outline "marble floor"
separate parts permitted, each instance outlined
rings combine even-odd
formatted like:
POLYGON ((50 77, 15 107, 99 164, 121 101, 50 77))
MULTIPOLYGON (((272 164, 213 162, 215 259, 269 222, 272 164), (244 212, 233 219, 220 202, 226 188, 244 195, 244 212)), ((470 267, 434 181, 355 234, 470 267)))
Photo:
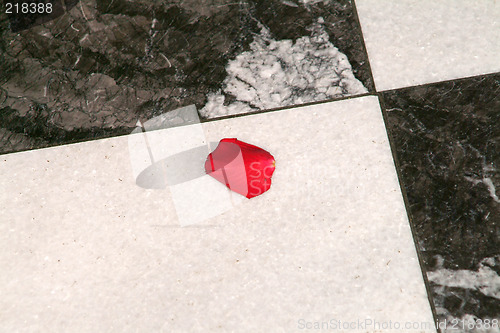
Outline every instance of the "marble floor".
POLYGON ((161 332, 218 331, 500 332, 500 87, 500 4, 495 1, 272 0, 136 1, 50 0, 51 14, 7 13, 7 3, 0 14, 0 260, 0 331, 16 331, 157 331, 161 332), (251 200, 234 193, 204 173, 202 161, 222 138, 235 138, 264 148, 275 156, 276 168, 269 191, 251 200))

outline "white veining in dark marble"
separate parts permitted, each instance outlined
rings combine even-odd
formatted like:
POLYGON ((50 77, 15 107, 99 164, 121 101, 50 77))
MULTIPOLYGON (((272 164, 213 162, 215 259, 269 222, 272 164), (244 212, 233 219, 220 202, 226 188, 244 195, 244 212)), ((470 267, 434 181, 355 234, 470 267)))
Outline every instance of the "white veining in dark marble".
POLYGON ((204 108, 200 111, 201 115, 207 118, 254 111, 336 98, 369 92, 361 82, 355 78, 350 64, 346 56, 342 53, 329 41, 329 37, 323 26, 324 20, 320 17, 316 23, 308 27, 312 35, 302 37, 294 42, 288 39, 282 40, 277 40, 272 37, 269 30, 261 25, 261 34, 255 36, 254 40, 250 45, 251 50, 243 52, 230 61, 226 68, 228 75, 224 81, 222 90, 215 94, 208 95, 208 101, 204 108), (233 95, 236 100, 225 106, 225 94, 233 95))
POLYGON ((487 296, 493 297, 500 299, 500 274, 494 270, 493 267, 500 269, 500 256, 486 258, 481 261, 477 270, 455 270, 442 268, 432 271, 427 274, 429 281, 443 286, 464 288, 465 289, 475 289, 487 296))
MULTIPOLYGON (((485 303, 495 304, 495 300, 500 300, 500 256, 483 258, 476 270, 439 268, 427 273, 428 281, 433 285, 434 297, 440 304, 436 308, 443 329, 447 332, 452 332, 459 328, 468 331, 500 332, 499 326, 500 318, 490 313, 477 313, 474 309, 487 304, 485 303), (485 323, 489 323, 490 329, 484 328, 485 323)), ((438 261, 442 264, 445 259, 437 256, 438 261)))
POLYGON ((269 0, 265 1, 249 0, 235 2, 230 0, 190 1, 115 0, 111 1, 89 0, 65 0, 56 17, 42 17, 34 21, 18 20, 21 30, 14 33, 13 21, 0 12, 0 153, 17 151, 130 133, 138 119, 145 121, 163 113, 194 104, 200 109, 207 105, 223 104, 217 90, 227 90, 225 102, 236 112, 332 98, 345 95, 326 81, 341 79, 346 85, 339 85, 340 90, 356 91, 346 79, 351 70, 370 91, 374 89, 359 27, 351 1, 269 0), (264 84, 277 84, 273 95, 253 91, 258 99, 240 95, 242 82, 233 82, 231 72, 239 65, 255 65, 255 60, 270 65, 277 62, 284 66, 282 72, 288 75, 282 87, 281 82, 264 80, 264 84), (302 45, 308 53, 300 66, 291 63, 281 51, 297 51, 302 45), (250 45, 254 41, 268 58, 242 59, 253 52, 250 45), (338 75, 325 68, 325 64, 338 64, 338 70, 349 68, 338 75), (323 32, 311 32, 307 27, 316 26, 320 17, 323 21, 323 32), (297 82, 290 82, 293 69, 297 72, 297 82), (313 61, 310 52, 318 52, 318 59, 313 61), (295 87, 304 91, 284 91, 295 87), (243 105, 232 103, 243 98, 243 105), (326 72, 319 76, 318 67, 326 72))
POLYGON ((403 186, 405 190, 417 242, 422 257, 437 315, 441 323, 448 323, 443 329, 452 331, 464 323, 473 327, 470 331, 481 330, 480 322, 497 320, 497 327, 490 332, 497 332, 500 319, 500 203, 498 191, 500 184, 500 73, 476 78, 465 79, 386 92, 382 93, 388 129, 393 142, 403 186))

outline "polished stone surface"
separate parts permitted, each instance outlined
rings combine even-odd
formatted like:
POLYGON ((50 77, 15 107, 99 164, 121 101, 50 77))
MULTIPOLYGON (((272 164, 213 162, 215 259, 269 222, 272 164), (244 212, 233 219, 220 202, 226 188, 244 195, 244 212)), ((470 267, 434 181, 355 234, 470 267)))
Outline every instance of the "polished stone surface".
POLYGON ((400 174, 407 197, 418 246, 423 258, 438 316, 442 320, 451 318, 469 320, 474 317, 484 319, 500 319, 500 116, 500 74, 455 81, 393 91, 382 93, 389 132, 393 140, 400 174))
POLYGON ((0 12, 0 155, 0 197, 1 227, 2 297, 0 315, 4 330, 14 331, 23 322, 28 330, 49 330, 48 318, 59 327, 116 328, 112 318, 120 318, 120 329, 140 327, 160 330, 261 328, 249 319, 269 323, 261 311, 274 315, 276 327, 287 331, 334 320, 367 319, 401 321, 412 318, 431 323, 429 304, 425 299, 415 247, 419 253, 433 312, 450 333, 469 325, 474 330, 500 333, 500 273, 499 74, 489 74, 467 79, 463 77, 498 72, 500 4, 493 1, 479 1, 271 0, 150 1, 49 0, 59 4, 53 16, 7 17, 0 12), (235 137, 280 153, 271 191, 250 201, 230 195, 210 177, 198 177, 209 146, 225 136, 235 137), (248 116, 238 114, 358 95, 368 93, 379 96, 414 234, 410 233, 374 96, 248 116), (179 121, 193 125, 170 130, 149 132, 160 118, 177 126, 179 121), (20 151, 89 140, 94 142, 13 154, 20 151), (491 330, 482 329, 478 320, 497 321, 491 330), (113 316, 107 318, 94 310, 111 308, 113 316), (190 167, 175 168, 171 162, 190 161, 190 167), (196 120, 181 117, 188 105, 196 120), (188 321, 191 313, 204 314, 198 322, 188 321), (179 150, 191 150, 197 154, 179 157, 179 150), (191 201, 204 209, 191 210, 191 201))
POLYGON ((144 121, 165 112, 193 104, 202 110, 201 115, 208 118, 227 114, 238 113, 337 98, 374 90, 358 24, 350 1, 258 1, 252 0, 236 2, 228 0, 159 2, 150 0, 124 1, 66 1, 66 13, 44 24, 13 32, 9 28, 9 20, 0 13, 0 153, 4 153, 123 134, 134 128, 137 120, 144 121), (294 63, 300 58, 302 65, 294 63))
POLYGON ((496 72, 500 72, 500 62, 497 57, 500 52, 500 5, 499 1, 409 0, 357 0, 355 1, 377 91, 399 88, 496 72))
MULTIPOLYGON (((0 160, 0 209, 3 221, 0 225, 0 331, 135 331, 185 332, 189 331, 298 332, 325 322, 333 330, 346 324, 360 332, 376 332, 392 323, 391 332, 407 332, 406 324, 418 323, 417 332, 433 332, 433 320, 393 161, 378 99, 372 96, 210 122, 201 124, 208 142, 217 142, 224 137, 240 139, 268 150, 277 159, 271 190, 206 221, 180 228, 169 190, 146 189, 136 185, 131 164, 133 150, 127 136, 4 155, 0 160), (314 130, 302 125, 314 123, 314 130)), ((209 177, 216 188, 229 191, 224 185, 209 177)), ((207 187, 206 198, 211 199, 213 187, 207 187)), ((191 203, 193 212, 199 207, 199 200, 191 203)))

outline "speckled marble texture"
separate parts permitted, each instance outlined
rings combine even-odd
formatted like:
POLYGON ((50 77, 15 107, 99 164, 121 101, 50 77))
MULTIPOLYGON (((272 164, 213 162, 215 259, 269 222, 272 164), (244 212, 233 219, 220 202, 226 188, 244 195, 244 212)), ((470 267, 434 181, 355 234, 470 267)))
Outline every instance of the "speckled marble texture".
POLYGON ((433 320, 377 97, 365 97, 206 123, 202 124, 208 141, 216 141, 224 137, 235 137, 265 148, 275 155, 277 165, 271 189, 266 193, 203 223, 183 228, 179 227, 168 191, 147 190, 136 185, 129 162, 127 136, 27 152, 3 155, 0 161, 0 206, 3 221, 0 225, 0 291, 0 331, 152 331, 175 332, 198 331, 281 332, 300 331, 318 325, 349 325, 354 331, 373 332, 392 324, 392 331, 409 331, 403 325, 429 325, 414 327, 417 332, 433 332, 433 320), (315 124, 315 130, 303 126, 304 122, 315 124))
POLYGON ((66 1, 66 12, 52 21, 20 31, 12 32, 5 14, 0 12, 0 153, 17 151, 129 133, 138 119, 144 121, 157 115, 195 103, 204 118, 331 99, 363 93, 374 89, 359 27, 350 1, 233 1, 228 0, 159 2, 150 0, 124 1, 66 1))
POLYGON ((359 326, 370 319, 380 323, 420 321, 416 331, 433 331, 432 321, 437 319, 441 332, 500 332, 500 178, 499 171, 500 77, 500 6, 498 1, 256 0, 159 1, 44 0, 59 4, 53 16, 8 17, 0 11, 0 265, 8 268, 0 273, 0 330, 65 331, 77 327, 83 330, 232 331, 308 331, 320 328, 340 331, 339 325, 352 324, 361 331, 397 331, 392 327, 359 326), (171 161, 203 162, 209 147, 225 136, 235 137, 268 150, 278 159, 271 190, 258 198, 236 200, 215 180, 203 174, 203 167, 173 168, 171 161), (158 119, 192 124, 192 132, 184 129, 151 131, 158 119), (210 210, 191 211, 191 201, 210 210), (193 155, 178 157, 181 149, 193 149, 193 155), (164 178, 156 178, 159 171, 166 171, 164 178))
MULTIPOLYGON (((485 77, 435 84, 383 93, 389 132, 392 137, 419 247, 423 257, 439 319, 458 322, 457 328, 461 326, 462 321, 471 322, 474 329, 479 329, 482 324, 474 324, 473 320, 500 320, 500 111, 500 74, 485 77)), ((498 332, 498 326, 491 332, 498 332)))
POLYGON ((496 1, 447 0, 443 1, 423 0, 418 1, 412 0, 355 0, 356 5, 377 90, 379 91, 496 72, 500 71, 500 62, 497 57, 500 52, 500 3, 496 1))

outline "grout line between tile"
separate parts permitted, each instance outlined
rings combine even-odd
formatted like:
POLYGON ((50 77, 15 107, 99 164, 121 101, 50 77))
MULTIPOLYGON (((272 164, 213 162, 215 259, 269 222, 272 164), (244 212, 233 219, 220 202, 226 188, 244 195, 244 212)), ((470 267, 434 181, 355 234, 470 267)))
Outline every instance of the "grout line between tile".
POLYGON ((372 81, 375 92, 377 92, 377 88, 376 83, 374 79, 373 72, 371 66, 370 59, 367 50, 365 42, 365 40, 358 14, 357 9, 355 2, 357 2, 355 0, 351 0, 351 2, 353 10, 354 19, 358 27, 358 32, 361 37, 361 45, 366 58, 367 65, 370 77, 372 81))
MULTIPOLYGON (((417 256, 422 274, 423 279, 434 322, 437 323, 437 315, 434 302, 427 277, 427 273, 419 247, 414 224, 406 191, 402 179, 399 162, 397 158, 394 140, 388 127, 388 123, 384 99, 383 96, 383 91, 377 91, 377 84, 374 78, 372 69, 371 68, 370 58, 366 47, 365 40, 357 9, 355 2, 357 0, 352 0, 353 14, 359 30, 359 34, 361 35, 361 44, 366 57, 367 65, 373 84, 375 90, 375 94, 378 98, 379 103, 392 155, 395 166, 399 184, 403 198, 403 200, 408 219, 417 256)), ((436 327, 437 332, 441 332, 440 327, 436 327)))
MULTIPOLYGON (((388 138, 393 160, 395 165, 397 175, 399 184, 403 198, 404 203, 416 251, 425 286, 433 317, 434 323, 438 323, 438 319, 434 301, 427 276, 427 272, 419 246, 416 230, 411 212, 407 193, 405 188, 403 182, 399 160, 398 161, 394 140, 388 126, 387 112, 383 95, 380 91, 379 93, 377 93, 385 127, 388 138)), ((441 329, 438 326, 440 325, 435 325, 436 330, 441 333, 442 333, 441 329)))
MULTIPOLYGON (((486 78, 500 74, 500 72, 496 72, 494 73, 482 74, 475 76, 465 77, 442 81, 438 81, 424 84, 399 88, 380 91, 368 92, 368 93, 345 96, 344 97, 325 100, 312 102, 301 104, 297 104, 281 107, 271 109, 259 110, 253 112, 224 116, 215 118, 203 119, 200 120, 201 123, 206 123, 214 121, 248 116, 252 115, 284 110, 307 106, 327 103, 369 96, 376 96, 380 98, 382 93, 416 88, 430 86, 436 84, 442 83, 459 82, 470 79, 486 78)), ((10 154, 47 148, 51 148, 71 144, 80 143, 103 139, 129 135, 130 133, 115 135, 110 133, 97 138, 86 138, 81 140, 77 139, 70 142, 66 142, 58 144, 48 144, 42 147, 36 148, 30 148, 14 151, 0 152, 0 156, 10 154)), ((373 76, 371 72, 371 68, 369 64, 367 65, 370 69, 370 74, 373 81, 373 76)), ((134 128, 130 128, 131 132, 134 128)))
POLYGON ((492 73, 480 74, 476 75, 463 77, 452 79, 440 81, 438 81, 426 83, 410 86, 391 89, 383 90, 377 93, 393 92, 398 91, 402 91, 410 89, 425 87, 431 86, 437 84, 442 84, 456 82, 462 82, 467 80, 471 80, 484 78, 488 78, 494 76, 496 76, 500 74, 500 72, 496 72, 492 73))
POLYGON ((204 123, 221 120, 228 119, 243 117, 253 115, 285 110, 314 105, 326 104, 327 103, 334 102, 351 99, 364 97, 369 96, 376 96, 376 92, 368 92, 368 93, 352 95, 346 96, 339 98, 330 99, 326 100, 310 102, 301 104, 297 104, 280 107, 269 109, 261 110, 257 110, 252 112, 237 114, 205 119, 201 119, 201 122, 204 123))
POLYGON ((435 84, 446 83, 454 82, 454 81, 458 82, 471 79, 485 78, 496 75, 500 74, 500 72, 494 72, 496 73, 491 73, 474 76, 459 78, 449 80, 432 82, 418 85, 385 90, 379 91, 370 92, 362 94, 351 95, 338 98, 331 99, 306 103, 302 104, 297 104, 286 106, 269 109, 262 110, 258 110, 251 112, 239 114, 230 115, 212 118, 204 119, 200 120, 203 123, 228 119, 248 116, 252 115, 272 112, 279 111, 312 105, 316 105, 344 100, 364 97, 369 96, 375 96, 380 97, 382 93, 404 90, 430 86, 435 84))

